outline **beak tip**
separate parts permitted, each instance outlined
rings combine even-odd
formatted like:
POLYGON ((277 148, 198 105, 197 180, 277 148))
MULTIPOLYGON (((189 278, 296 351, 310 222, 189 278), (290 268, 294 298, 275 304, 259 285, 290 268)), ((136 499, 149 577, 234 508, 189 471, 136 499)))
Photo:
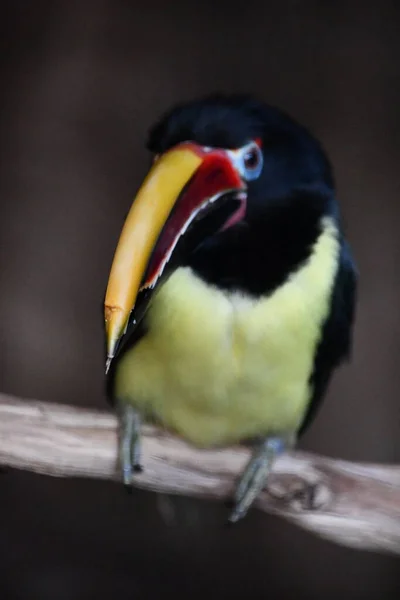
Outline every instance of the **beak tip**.
POLYGON ((106 343, 106 349, 107 357, 105 367, 106 375, 108 372, 112 361, 114 357, 121 338, 126 330, 126 323, 129 316, 129 311, 126 317, 126 312, 118 306, 110 305, 105 304, 105 321, 106 343))
POLYGON ((105 369, 105 373, 107 376, 110 366, 111 366, 112 358, 113 358, 112 356, 108 356, 106 360, 105 369))

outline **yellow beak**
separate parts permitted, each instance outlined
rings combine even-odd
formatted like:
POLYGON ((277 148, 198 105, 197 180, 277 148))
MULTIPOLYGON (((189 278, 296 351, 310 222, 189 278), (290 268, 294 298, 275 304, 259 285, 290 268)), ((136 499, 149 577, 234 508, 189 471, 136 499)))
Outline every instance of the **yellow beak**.
POLYGON ((189 147, 183 145, 172 149, 160 157, 151 169, 138 192, 124 224, 114 258, 109 278, 105 300, 105 322, 107 355, 109 360, 113 357, 118 343, 125 330, 140 287, 141 282, 155 244, 180 193, 202 162, 202 157, 189 147))

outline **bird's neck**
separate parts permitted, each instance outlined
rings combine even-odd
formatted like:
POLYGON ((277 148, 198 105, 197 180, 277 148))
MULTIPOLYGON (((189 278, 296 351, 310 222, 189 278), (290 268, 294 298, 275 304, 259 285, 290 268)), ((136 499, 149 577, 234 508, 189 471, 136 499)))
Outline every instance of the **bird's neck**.
POLYGON ((301 197, 297 203, 291 202, 286 205, 283 203, 272 205, 259 213, 250 214, 246 221, 218 234, 201 245, 191 256, 188 265, 206 282, 227 290, 240 290, 255 297, 270 294, 285 281, 307 261, 322 230, 324 218, 327 216, 322 203, 303 202, 301 197))

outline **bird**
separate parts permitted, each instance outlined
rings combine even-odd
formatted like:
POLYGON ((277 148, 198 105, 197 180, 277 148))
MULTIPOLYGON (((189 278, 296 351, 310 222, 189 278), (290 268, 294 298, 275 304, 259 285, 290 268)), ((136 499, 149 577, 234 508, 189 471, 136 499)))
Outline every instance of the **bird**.
POLYGON ((150 156, 150 168, 135 197, 122 227, 110 269, 104 301, 104 315, 107 395, 118 414, 120 433, 119 449, 121 480, 129 487, 142 467, 141 430, 143 422, 155 423, 199 448, 219 448, 241 443, 250 447, 250 456, 234 487, 229 524, 242 520, 266 485, 277 458, 294 447, 317 414, 337 367, 351 359, 357 296, 358 270, 343 227, 332 164, 321 142, 303 125, 283 110, 252 95, 218 92, 183 102, 165 110, 149 128, 146 149, 150 156))

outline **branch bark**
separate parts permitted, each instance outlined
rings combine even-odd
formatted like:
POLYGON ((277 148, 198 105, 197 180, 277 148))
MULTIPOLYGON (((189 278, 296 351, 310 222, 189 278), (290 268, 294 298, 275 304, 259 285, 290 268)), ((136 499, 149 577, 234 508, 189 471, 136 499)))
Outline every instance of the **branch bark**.
MULTIPOLYGON (((297 451, 278 458, 267 488, 257 501, 258 508, 267 512, 277 514, 318 535, 340 544, 355 548, 400 554, 400 465, 358 464, 297 451), (311 503, 309 494, 301 493, 306 489, 314 491, 311 503)), ((117 422, 115 416, 110 413, 30 400, 24 400, 0 394, 0 464, 57 477, 85 477, 117 480, 117 422)), ((217 499, 228 499, 236 477, 247 459, 248 450, 238 447, 211 451, 192 448, 181 440, 153 427, 145 426, 143 430, 143 472, 135 477, 135 485, 140 488, 162 492, 217 499)))

